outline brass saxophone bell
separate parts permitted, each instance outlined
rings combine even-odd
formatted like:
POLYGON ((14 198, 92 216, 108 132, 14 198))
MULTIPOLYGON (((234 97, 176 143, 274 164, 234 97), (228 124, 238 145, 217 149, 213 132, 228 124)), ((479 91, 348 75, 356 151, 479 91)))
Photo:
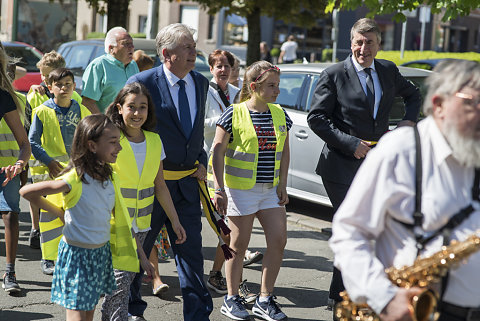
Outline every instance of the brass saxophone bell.
POLYGON ((437 310, 438 300, 436 293, 432 289, 427 289, 418 295, 412 298, 411 309, 412 307, 412 315, 413 321, 435 321, 439 318, 439 314, 437 310))

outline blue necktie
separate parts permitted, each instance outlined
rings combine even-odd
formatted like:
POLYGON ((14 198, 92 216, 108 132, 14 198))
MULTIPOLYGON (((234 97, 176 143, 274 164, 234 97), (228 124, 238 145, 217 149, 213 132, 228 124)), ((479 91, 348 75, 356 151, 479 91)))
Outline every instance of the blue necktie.
POLYGON ((180 79, 177 83, 180 87, 178 94, 178 102, 180 114, 180 121, 185 134, 187 139, 189 138, 191 133, 192 129, 191 117, 189 104, 186 93, 185 86, 185 81, 180 79))
POLYGON ((365 68, 364 71, 365 71, 367 75, 366 80, 367 98, 369 105, 370 110, 374 113, 375 99, 375 93, 373 79, 371 73, 371 68, 365 68))

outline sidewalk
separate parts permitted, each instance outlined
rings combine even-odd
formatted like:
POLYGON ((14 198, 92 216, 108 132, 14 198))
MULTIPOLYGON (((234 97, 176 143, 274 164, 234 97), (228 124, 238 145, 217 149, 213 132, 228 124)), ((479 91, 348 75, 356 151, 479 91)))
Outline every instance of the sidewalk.
MULTIPOLYGON (((330 226, 329 222, 296 213, 288 212, 288 242, 285 251, 283 264, 276 285, 275 294, 284 311, 289 317, 289 321, 332 320, 332 312, 325 310, 332 266, 332 254, 326 241, 327 237, 321 230, 330 226)), ((30 229, 30 219, 26 212, 20 214, 20 242, 16 265, 17 277, 23 290, 17 298, 0 291, 0 321, 51 320, 65 320, 64 309, 57 305, 50 303, 50 288, 51 276, 42 275, 40 268, 40 251, 28 248, 28 236, 30 229)), ((170 284, 170 289, 162 299, 152 296, 150 284, 143 284, 142 293, 149 306, 145 313, 145 318, 150 321, 157 320, 183 320, 183 307, 174 260, 162 261, 159 264, 163 282, 170 284)), ((204 218, 203 245, 205 280, 212 265, 217 242, 217 238, 204 218)), ((253 264, 244 270, 244 279, 248 279, 248 285, 252 291, 258 292, 261 273, 261 264, 253 264)), ((253 250, 265 251, 266 246, 261 226, 255 221, 249 248, 253 250)), ((211 315, 211 321, 229 320, 219 312, 224 297, 213 292, 214 310, 211 315)), ((0 270, 5 268, 4 226, 0 220, 0 270)), ((101 320, 100 302, 97 306, 94 320, 101 320)))

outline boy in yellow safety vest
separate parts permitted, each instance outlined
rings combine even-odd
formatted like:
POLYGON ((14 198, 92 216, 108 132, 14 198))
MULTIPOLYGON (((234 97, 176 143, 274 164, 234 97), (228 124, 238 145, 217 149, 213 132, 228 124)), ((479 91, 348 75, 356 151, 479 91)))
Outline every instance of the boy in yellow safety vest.
MULTIPOLYGON (((31 177, 33 182, 43 181, 55 178, 68 163, 70 150, 75 130, 79 121, 90 114, 89 110, 72 98, 75 86, 73 73, 65 68, 58 68, 50 72, 47 81, 49 90, 55 96, 32 110, 32 123, 29 133, 29 140, 32 147, 32 153, 34 158, 29 161, 31 177)), ((44 274, 53 275, 54 261, 57 251, 49 252, 48 247, 56 248, 57 237, 53 234, 57 232, 61 233, 61 225, 57 226, 56 222, 48 219, 40 214, 39 226, 41 231, 40 244, 42 251, 42 258, 41 267, 44 274), (47 253, 53 253, 52 257, 47 253)))
MULTIPOLYGON (((32 85, 27 95, 27 102, 32 110, 42 105, 46 101, 51 98, 54 98, 54 94, 47 88, 49 84, 48 80, 50 72, 58 68, 65 68, 66 63, 62 55, 54 50, 44 54, 40 61, 38 61, 36 65, 40 71, 42 83, 37 85, 32 85)), ((35 205, 30 204, 30 212, 32 224, 32 229, 30 233, 29 242, 30 247, 36 249, 40 249, 39 213, 39 209, 34 206, 35 205)), ((77 93, 73 91, 72 99, 76 100, 78 104, 82 104, 82 97, 77 93)), ((31 121, 31 111, 27 115, 28 120, 31 121)))

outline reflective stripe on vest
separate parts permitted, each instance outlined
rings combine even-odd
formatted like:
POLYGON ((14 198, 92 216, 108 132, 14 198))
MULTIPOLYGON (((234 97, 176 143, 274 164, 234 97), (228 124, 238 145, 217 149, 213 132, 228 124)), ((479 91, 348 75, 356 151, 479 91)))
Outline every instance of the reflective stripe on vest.
MULTIPOLYGON (((65 167, 68 163, 69 157, 66 151, 57 116, 54 109, 43 105, 42 105, 32 110, 32 120, 36 114, 43 125, 43 130, 41 138, 41 144, 46 153, 53 159, 61 163, 61 165, 65 167)), ((47 164, 44 164, 38 160, 37 161, 32 154, 32 156, 29 162, 30 168, 30 173, 34 182, 42 181, 43 178, 48 179, 49 172, 47 164)), ((91 114, 89 110, 81 104, 80 107, 80 118, 82 119, 91 114)))
MULTIPOLYGON (((62 236, 63 228, 64 225, 60 218, 54 214, 43 210, 41 210, 40 213, 39 223, 40 233, 41 231, 40 241, 42 252, 42 258, 46 260, 56 260, 57 256, 58 249, 58 245, 62 236)), ((62 194, 60 193, 58 194, 48 195, 47 198, 48 201, 58 206, 62 206, 63 201, 62 194)))
MULTIPOLYGON (((3 117, 0 123, 0 167, 12 165, 17 161, 20 154, 19 147, 15 137, 3 117)), ((22 124, 24 124, 24 119, 26 100, 26 96, 20 93, 16 92, 18 102, 23 112, 19 113, 22 124)))
POLYGON ((122 149, 118 155, 114 168, 120 179, 121 192, 128 210, 131 221, 136 220, 136 226, 141 230, 145 230, 149 228, 151 224, 151 213, 153 209, 153 205, 155 193, 154 182, 160 166, 161 150, 162 145, 159 135, 155 133, 147 131, 143 131, 146 141, 146 154, 141 175, 138 174, 136 159, 128 139, 122 134, 120 141, 122 149))
MULTIPOLYGON (((249 111, 245 103, 233 104, 232 125, 233 141, 228 144, 225 156, 225 182, 228 187, 239 189, 249 189, 255 186, 258 161, 259 148, 257 135, 253 125, 249 111)), ((268 104, 271 114, 277 143, 276 144, 275 163, 273 185, 277 185, 279 180, 280 166, 284 144, 287 136, 287 132, 285 114, 282 108, 278 105, 272 104, 268 104)))

